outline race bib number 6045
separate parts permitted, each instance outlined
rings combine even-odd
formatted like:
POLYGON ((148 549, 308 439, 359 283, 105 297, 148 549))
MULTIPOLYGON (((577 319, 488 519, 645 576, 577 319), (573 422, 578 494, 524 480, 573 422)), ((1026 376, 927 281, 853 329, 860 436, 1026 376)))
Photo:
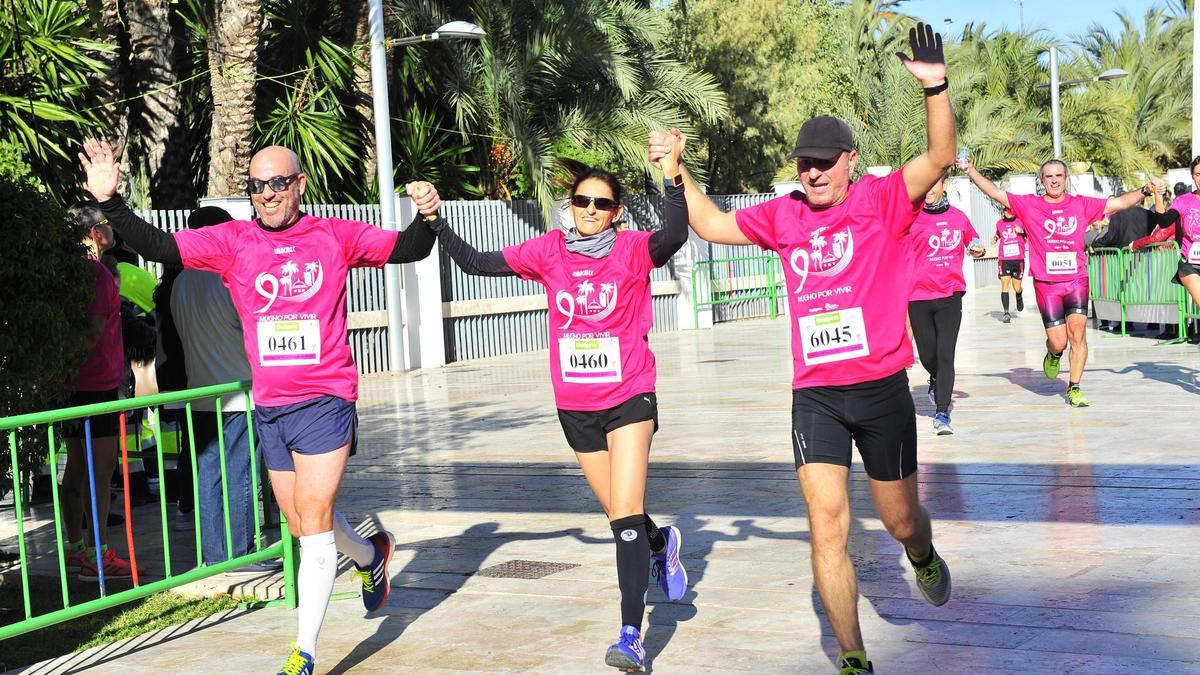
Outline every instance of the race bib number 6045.
POLYGON ((814 315, 801 316, 798 321, 798 328, 800 332, 803 359, 806 365, 815 365, 857 358, 868 355, 869 349, 863 315, 861 308, 857 307, 814 315))
POLYGON ((267 367, 320 364, 320 333, 319 320, 280 321, 260 321, 257 325, 257 337, 259 352, 260 365, 267 367))

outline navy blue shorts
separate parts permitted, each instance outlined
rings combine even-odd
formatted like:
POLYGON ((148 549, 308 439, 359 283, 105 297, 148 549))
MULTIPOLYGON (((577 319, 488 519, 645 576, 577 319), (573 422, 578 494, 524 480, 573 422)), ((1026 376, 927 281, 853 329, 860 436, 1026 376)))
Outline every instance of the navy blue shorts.
POLYGON ((294 404, 274 407, 255 406, 254 423, 257 443, 268 469, 278 471, 295 471, 291 452, 315 455, 331 452, 349 443, 351 456, 355 453, 358 421, 355 404, 333 396, 323 396, 294 404))

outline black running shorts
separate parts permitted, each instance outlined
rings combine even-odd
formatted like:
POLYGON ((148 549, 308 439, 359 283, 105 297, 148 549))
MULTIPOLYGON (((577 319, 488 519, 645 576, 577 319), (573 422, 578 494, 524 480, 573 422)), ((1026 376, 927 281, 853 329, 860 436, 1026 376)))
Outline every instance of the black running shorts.
POLYGON ((793 448, 797 470, 806 463, 827 463, 851 467, 852 441, 857 446, 867 474, 875 480, 892 481, 906 477, 917 470, 917 448, 915 410, 906 372, 902 370, 886 378, 857 384, 803 388, 793 391, 792 420, 793 448))
POLYGON ((577 411, 558 409, 559 419, 569 445, 576 452, 594 452, 608 449, 607 433, 624 426, 653 419, 655 433, 659 428, 656 393, 648 392, 636 395, 615 407, 598 411, 577 411))
POLYGON ((998 277, 1003 277, 1007 276, 1019 280, 1023 278, 1024 274, 1024 260, 1015 260, 1002 260, 998 261, 998 277))

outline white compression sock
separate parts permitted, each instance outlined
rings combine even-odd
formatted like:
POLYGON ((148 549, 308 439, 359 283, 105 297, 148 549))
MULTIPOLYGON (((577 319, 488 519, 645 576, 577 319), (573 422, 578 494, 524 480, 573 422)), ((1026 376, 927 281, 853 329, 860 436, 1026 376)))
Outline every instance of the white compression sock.
POLYGON ((297 590, 299 595, 298 612, 298 630, 296 642, 300 649, 316 658, 316 642, 330 598, 337 570, 337 554, 334 531, 300 537, 301 558, 297 580, 297 590))
POLYGON ((350 558, 361 568, 365 568, 373 563, 375 559, 375 546, 369 541, 357 533, 339 511, 334 511, 334 535, 336 539, 336 546, 338 551, 350 558))

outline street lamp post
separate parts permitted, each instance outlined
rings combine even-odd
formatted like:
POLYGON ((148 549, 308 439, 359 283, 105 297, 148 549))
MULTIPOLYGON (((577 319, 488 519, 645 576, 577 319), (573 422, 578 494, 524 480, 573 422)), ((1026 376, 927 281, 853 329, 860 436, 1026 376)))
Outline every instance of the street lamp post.
MULTIPOLYGON (((449 22, 432 33, 403 38, 389 42, 385 40, 382 0, 369 0, 369 26, 371 45, 371 69, 378 184, 381 224, 384 229, 397 230, 390 128, 390 112, 386 68, 386 47, 407 45, 444 39, 481 39, 486 33, 476 25, 461 21, 449 22)), ((386 265, 384 270, 388 335, 389 371, 400 372, 404 370, 404 319, 402 311, 400 273, 396 265, 386 265)))
POLYGON ((1060 94, 1059 89, 1064 86, 1074 86, 1083 85, 1091 82, 1118 79, 1128 75, 1127 71, 1117 68, 1107 70, 1094 77, 1060 82, 1058 75, 1058 64, 1057 51, 1056 47, 1050 47, 1049 54, 1050 83, 1036 84, 1037 89, 1049 87, 1051 99, 1052 129, 1053 158, 1062 160, 1060 94))

